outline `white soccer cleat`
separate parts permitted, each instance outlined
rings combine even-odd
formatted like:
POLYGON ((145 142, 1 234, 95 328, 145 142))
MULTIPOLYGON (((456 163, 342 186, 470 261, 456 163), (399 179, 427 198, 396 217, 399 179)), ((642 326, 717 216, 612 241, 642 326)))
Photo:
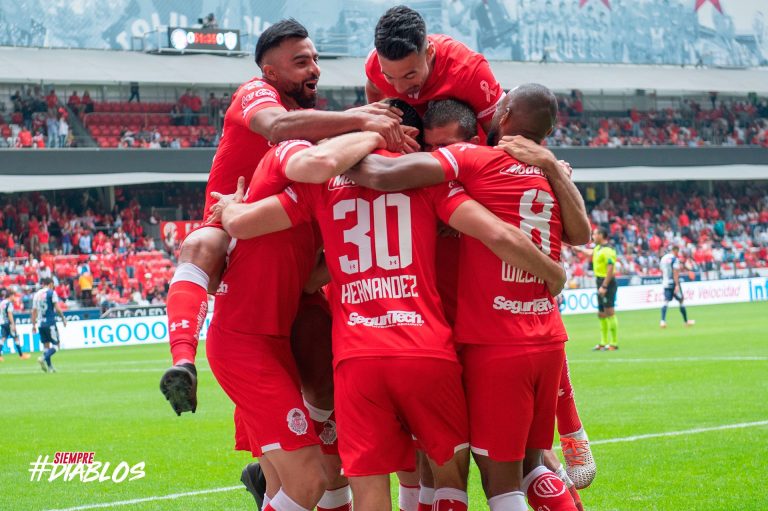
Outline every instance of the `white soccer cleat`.
POLYGON ((582 489, 588 487, 592 482, 596 475, 596 464, 593 458, 586 433, 583 429, 571 436, 561 436, 560 440, 562 449, 566 464, 566 473, 577 489, 582 489))
POLYGON ((687 326, 691 326, 695 325, 695 320, 690 319, 686 321, 685 325, 687 326))
POLYGON ((662 320, 661 320, 659 325, 662 329, 667 327, 667 325, 666 321, 662 320))
POLYGON ((43 357, 41 356, 42 357, 38 357, 37 361, 40 365, 41 368, 43 372, 47 373, 48 372, 48 368, 46 363, 43 357))

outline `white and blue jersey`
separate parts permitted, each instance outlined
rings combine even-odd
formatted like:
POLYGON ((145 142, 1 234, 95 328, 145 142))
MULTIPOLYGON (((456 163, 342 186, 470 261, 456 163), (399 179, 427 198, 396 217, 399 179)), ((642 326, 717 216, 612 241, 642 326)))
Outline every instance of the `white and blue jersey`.
POLYGON ((674 276, 674 270, 680 271, 681 267, 680 260, 672 253, 667 253, 661 258, 660 263, 662 274, 662 285, 665 289, 668 288, 674 289, 675 285, 674 276))
POLYGON ((59 302, 59 299, 54 290, 47 288, 43 288, 35 293, 33 300, 33 308, 37 311, 38 325, 42 327, 50 327, 56 325, 56 311, 55 304, 59 302))
POLYGON ((13 303, 8 299, 3 299, 0 303, 0 326, 10 325, 9 312, 13 312, 13 303))

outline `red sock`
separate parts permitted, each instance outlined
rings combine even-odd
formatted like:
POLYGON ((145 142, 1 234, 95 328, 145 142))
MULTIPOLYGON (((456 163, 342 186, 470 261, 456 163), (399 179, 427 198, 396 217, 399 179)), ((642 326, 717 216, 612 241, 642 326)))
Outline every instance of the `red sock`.
POLYGON ((529 505, 536 511, 577 511, 572 497, 565 485, 554 473, 542 466, 539 466, 526 477, 523 482, 524 489, 527 485, 526 491, 529 505))
POLYGON ((432 507, 433 511, 467 511, 468 507, 468 497, 466 492, 453 488, 444 488, 435 489, 435 499, 432 507))
POLYGON ((206 317, 208 305, 207 290, 195 283, 187 281, 176 281, 170 287, 167 300, 168 327, 170 343, 170 347, 174 365, 183 361, 194 363, 197 350, 199 332, 206 317))
POLYGON ((578 511, 584 511, 584 508, 577 490, 575 487, 576 486, 572 486, 568 488, 569 493, 570 493, 576 507, 578 511))
POLYGON ((556 413, 558 434, 563 435, 573 433, 580 430, 582 426, 576 407, 574 398, 574 394, 569 375, 567 360, 563 363, 563 366, 559 389, 556 413))

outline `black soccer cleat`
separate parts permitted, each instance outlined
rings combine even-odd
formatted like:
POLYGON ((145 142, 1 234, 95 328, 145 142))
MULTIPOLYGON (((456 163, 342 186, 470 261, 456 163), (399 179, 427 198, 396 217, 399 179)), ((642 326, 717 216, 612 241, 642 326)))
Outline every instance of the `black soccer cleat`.
POLYGON ((241 476, 241 481, 249 492, 255 499, 258 511, 261 511, 266 490, 266 479, 258 461, 247 465, 243 470, 241 476))
POLYGON ((197 403, 196 393, 197 387, 196 367, 190 363, 180 364, 167 369, 160 380, 160 389, 163 394, 170 403, 173 409, 179 417, 183 412, 190 411, 195 414, 197 403))

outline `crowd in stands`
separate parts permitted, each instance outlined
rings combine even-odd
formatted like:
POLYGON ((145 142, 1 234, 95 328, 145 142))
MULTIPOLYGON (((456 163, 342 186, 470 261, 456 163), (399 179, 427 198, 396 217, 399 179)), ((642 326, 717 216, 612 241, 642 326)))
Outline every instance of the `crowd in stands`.
MULTIPOLYGON (((616 250, 618 258, 616 272, 618 276, 660 276, 659 260, 674 245, 681 247, 681 257, 687 271, 715 271, 725 275, 734 274, 738 270, 768 268, 768 184, 732 185, 728 183, 718 182, 711 193, 698 190, 693 183, 682 187, 643 183, 613 187, 610 196, 596 202, 596 191, 588 187, 583 192, 587 200, 593 224, 609 228, 611 243, 616 250)), ((591 279, 581 279, 589 275, 590 258, 579 252, 565 248, 563 258, 570 276, 577 282, 591 283, 591 279)))
POLYGON ((743 101, 729 100, 718 100, 717 93, 711 93, 709 104, 703 104, 691 99, 683 99, 678 108, 667 108, 660 110, 639 111, 635 107, 622 114, 609 115, 604 112, 584 112, 582 95, 575 90, 570 97, 559 96, 559 123, 547 141, 549 146, 578 146, 601 147, 646 146, 665 145, 687 147, 716 146, 740 146, 747 145, 768 147, 768 99, 753 97, 743 101))
POLYGON ((153 212, 144 216, 137 200, 123 195, 122 188, 115 191, 116 207, 107 212, 84 194, 83 204, 50 204, 44 195, 36 193, 7 197, 4 204, 0 204, 0 287, 7 288, 13 286, 19 290, 19 306, 27 309, 40 278, 54 277, 60 298, 79 301, 78 305, 86 307, 99 306, 103 309, 120 304, 138 304, 163 303, 175 266, 173 259, 174 254, 161 251, 155 238, 144 233, 144 224, 151 225, 160 222, 153 212))
POLYGON ((69 114, 67 110, 61 103, 54 89, 50 89, 45 96, 39 85, 15 91, 10 98, 12 106, 9 112, 0 113, 0 148, 20 148, 71 147, 77 145, 70 129, 68 118, 69 114))

